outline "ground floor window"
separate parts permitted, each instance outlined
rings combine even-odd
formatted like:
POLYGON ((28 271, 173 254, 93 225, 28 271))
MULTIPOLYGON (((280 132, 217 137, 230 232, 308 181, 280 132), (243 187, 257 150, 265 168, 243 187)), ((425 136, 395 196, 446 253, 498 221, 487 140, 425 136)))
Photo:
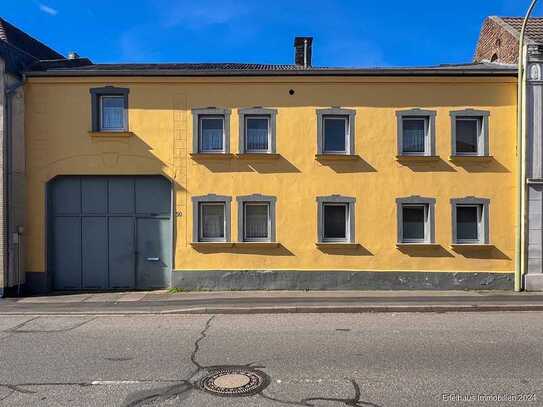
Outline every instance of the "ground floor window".
POLYGON ((451 199, 452 208, 453 236, 453 242, 456 244, 487 244, 489 240, 488 233, 488 212, 489 200, 480 198, 471 197, 451 199))
POLYGON ((317 198, 318 206, 318 242, 327 243, 325 242, 350 243, 355 241, 354 228, 354 208, 355 198, 347 197, 336 195, 317 198))
POLYGON ((435 228, 434 213, 435 199, 431 198, 425 198, 417 196, 411 196, 413 197, 399 198, 397 200, 398 243, 402 243, 407 244, 411 243, 415 244, 434 243, 435 237, 435 228))

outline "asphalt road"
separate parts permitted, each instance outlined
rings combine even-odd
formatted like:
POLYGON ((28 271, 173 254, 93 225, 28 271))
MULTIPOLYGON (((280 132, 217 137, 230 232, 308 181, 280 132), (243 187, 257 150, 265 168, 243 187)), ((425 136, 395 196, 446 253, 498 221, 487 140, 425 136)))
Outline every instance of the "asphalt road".
POLYGON ((456 406, 543 406, 543 312, 473 313, 324 314, 239 315, 103 316, 0 316, 0 406, 137 406, 141 405, 190 406, 456 406), (270 378, 270 385, 260 393, 247 397, 218 397, 202 391, 195 383, 216 365, 245 366, 265 372, 270 378))

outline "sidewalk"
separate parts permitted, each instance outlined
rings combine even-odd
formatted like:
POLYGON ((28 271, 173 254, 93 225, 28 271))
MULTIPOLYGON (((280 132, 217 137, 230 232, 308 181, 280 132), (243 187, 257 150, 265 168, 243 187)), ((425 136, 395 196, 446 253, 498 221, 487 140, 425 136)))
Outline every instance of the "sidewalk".
POLYGON ((163 290, 153 291, 59 294, 21 298, 10 298, 0 299, 0 315, 84 315, 88 314, 111 315, 138 314, 209 314, 232 313, 243 314, 266 313, 352 313, 375 312, 443 312, 496 311, 543 311, 543 293, 517 293, 506 291, 317 291, 240 291, 188 292, 172 293, 163 290))

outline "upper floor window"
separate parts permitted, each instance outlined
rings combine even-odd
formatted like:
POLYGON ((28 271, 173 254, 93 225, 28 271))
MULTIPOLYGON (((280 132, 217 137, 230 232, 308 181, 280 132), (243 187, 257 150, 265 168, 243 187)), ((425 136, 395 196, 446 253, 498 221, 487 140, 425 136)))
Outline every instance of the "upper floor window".
POLYGON ((333 108, 329 109, 321 109, 317 110, 317 131, 318 135, 317 146, 317 154, 333 154, 354 155, 355 148, 354 147, 355 140, 354 136, 355 128, 355 111, 350 109, 333 108))
POLYGON ((199 120, 199 152, 224 152, 225 141, 224 138, 224 117, 215 115, 200 115, 199 120))
POLYGON ((92 131, 99 132, 116 132, 128 130, 128 97, 129 89, 125 88, 119 88, 111 86, 105 86, 107 87, 95 88, 90 89, 91 97, 91 109, 92 131))
POLYGON ((480 110, 468 109, 451 112, 452 144, 452 156, 485 156, 489 155, 488 127, 488 122, 489 112, 480 110))
POLYGON ((206 108, 204 109, 193 109, 193 153, 229 153, 230 140, 229 142, 230 112, 228 109, 213 108, 206 108))
POLYGON ((268 153, 275 154, 276 150, 276 117, 277 111, 274 109, 255 107, 256 108, 239 109, 239 121, 240 125, 239 140, 239 151, 241 154, 246 153, 268 153))
POLYGON ((427 110, 417 109, 412 109, 408 110, 396 112, 397 117, 398 139, 398 156, 431 156, 435 155, 435 118, 436 112, 427 110))

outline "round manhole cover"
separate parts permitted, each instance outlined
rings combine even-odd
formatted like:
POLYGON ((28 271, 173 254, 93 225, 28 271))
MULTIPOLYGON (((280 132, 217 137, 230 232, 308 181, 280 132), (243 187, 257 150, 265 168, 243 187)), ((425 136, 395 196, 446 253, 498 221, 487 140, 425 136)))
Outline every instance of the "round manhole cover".
POLYGON ((255 369, 251 370, 244 368, 222 368, 211 372, 202 378, 199 383, 202 389, 212 394, 220 396, 230 396, 235 397, 246 396, 250 396, 258 393, 268 386, 269 382, 269 377, 263 372, 255 369))

